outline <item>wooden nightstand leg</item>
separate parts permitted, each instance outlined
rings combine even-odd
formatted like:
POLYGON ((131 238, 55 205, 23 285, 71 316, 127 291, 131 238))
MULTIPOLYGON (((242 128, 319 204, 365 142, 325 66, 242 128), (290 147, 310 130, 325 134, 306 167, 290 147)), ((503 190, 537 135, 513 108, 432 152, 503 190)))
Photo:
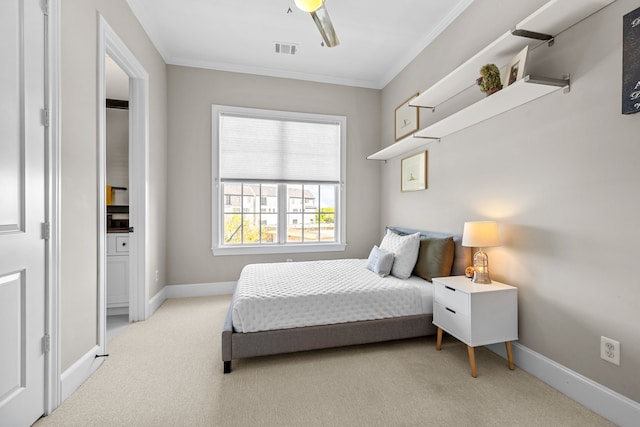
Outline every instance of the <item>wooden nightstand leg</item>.
POLYGON ((443 334, 443 330, 439 327, 437 329, 437 339, 436 348, 438 351, 441 350, 442 338, 443 334))
POLYGON ((508 360, 508 365, 510 370, 514 370, 515 368, 514 361, 513 363, 513 358, 511 342, 509 341, 508 341, 505 343, 508 360))
POLYGON ((468 353, 471 370, 471 373, 472 377, 476 378, 477 377, 477 373, 475 356, 474 347, 468 346, 468 353))

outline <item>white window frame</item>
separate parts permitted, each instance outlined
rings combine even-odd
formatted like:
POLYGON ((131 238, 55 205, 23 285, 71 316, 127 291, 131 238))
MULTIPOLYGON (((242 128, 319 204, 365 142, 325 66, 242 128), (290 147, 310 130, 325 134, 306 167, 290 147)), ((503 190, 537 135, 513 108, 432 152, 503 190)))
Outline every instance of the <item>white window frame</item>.
MULTIPOLYGON (((342 116, 259 109, 213 104, 212 109, 212 251, 214 256, 271 254, 333 252, 346 250, 346 239, 346 130, 347 126, 346 117, 342 116), (336 201, 336 242, 326 243, 287 243, 282 238, 279 243, 267 244, 224 245, 222 239, 224 234, 221 213, 224 208, 224 195, 220 184, 219 141, 219 116, 226 113, 245 115, 251 117, 274 118, 286 120, 294 120, 314 122, 328 122, 340 124, 340 167, 339 196, 336 201)), ((285 197, 279 203, 286 203, 285 197)))

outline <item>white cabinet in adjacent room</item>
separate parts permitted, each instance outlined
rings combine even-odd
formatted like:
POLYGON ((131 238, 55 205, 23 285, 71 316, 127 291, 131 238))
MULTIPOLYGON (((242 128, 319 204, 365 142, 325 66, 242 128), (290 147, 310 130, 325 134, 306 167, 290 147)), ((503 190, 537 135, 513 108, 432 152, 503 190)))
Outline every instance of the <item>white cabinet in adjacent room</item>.
POLYGON ((129 237, 128 233, 107 233, 107 306, 108 314, 128 314, 129 296, 129 237))

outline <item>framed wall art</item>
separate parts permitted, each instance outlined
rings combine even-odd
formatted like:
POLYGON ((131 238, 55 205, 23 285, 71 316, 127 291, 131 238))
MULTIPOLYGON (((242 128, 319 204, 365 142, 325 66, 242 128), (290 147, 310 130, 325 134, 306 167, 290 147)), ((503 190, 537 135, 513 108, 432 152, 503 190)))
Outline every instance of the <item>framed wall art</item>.
POLYGON ((640 8, 638 8, 623 16, 623 77, 622 100, 622 114, 630 114, 640 112, 640 8))
POLYGON ((406 192, 424 190, 427 188, 427 166, 428 152, 424 151, 402 159, 401 164, 401 191, 406 192))
POLYGON ((418 130, 419 122, 419 108, 410 105, 410 101, 420 94, 416 93, 395 109, 395 141, 399 141, 401 139, 418 130))

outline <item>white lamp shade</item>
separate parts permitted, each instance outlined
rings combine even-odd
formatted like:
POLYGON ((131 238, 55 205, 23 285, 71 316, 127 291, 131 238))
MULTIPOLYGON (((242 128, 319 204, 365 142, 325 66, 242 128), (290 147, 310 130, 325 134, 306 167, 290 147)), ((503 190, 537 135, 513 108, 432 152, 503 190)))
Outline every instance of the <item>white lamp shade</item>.
POLYGON ((319 9, 323 4, 323 0, 295 0, 295 3, 297 7, 301 10, 305 12, 313 12, 319 9))
POLYGON ((498 246, 501 244, 498 235, 497 223, 494 221, 478 221, 476 222, 465 222, 463 231, 462 246, 468 247, 483 248, 498 246))

